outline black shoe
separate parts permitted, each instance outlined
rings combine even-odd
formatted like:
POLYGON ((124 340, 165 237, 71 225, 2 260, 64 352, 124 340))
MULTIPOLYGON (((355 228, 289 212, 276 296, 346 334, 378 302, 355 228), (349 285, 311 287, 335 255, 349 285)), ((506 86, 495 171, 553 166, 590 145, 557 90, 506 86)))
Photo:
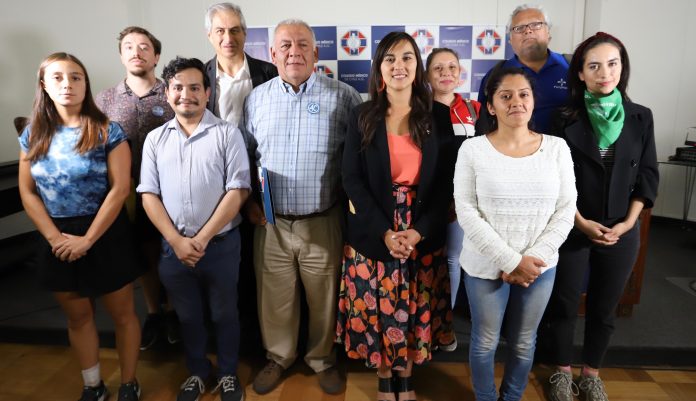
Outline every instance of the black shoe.
POLYGON ((177 397, 177 401, 198 401, 200 397, 205 391, 205 385, 202 379, 198 376, 191 376, 181 385, 181 389, 177 397))
POLYGON ((175 311, 171 310, 166 312, 164 316, 164 322, 167 339, 170 344, 175 344, 181 342, 180 327, 180 323, 177 316, 175 311))
POLYGON ((108 390, 103 381, 100 381, 99 385, 95 387, 88 386, 84 386, 82 394, 78 401, 105 401, 109 396, 108 390))
POLYGON ((141 392, 138 382, 135 380, 128 383, 121 384, 118 395, 118 401, 139 401, 141 392))
POLYGON ((223 377, 219 379, 218 383, 213 392, 220 391, 220 401, 244 401, 244 389, 240 384, 237 376, 228 375, 223 377))
POLYGON ((141 341, 140 350, 144 351, 150 348, 157 342, 161 328, 162 324, 162 318, 160 314, 156 313, 151 313, 153 314, 148 314, 143 325, 141 336, 141 341))

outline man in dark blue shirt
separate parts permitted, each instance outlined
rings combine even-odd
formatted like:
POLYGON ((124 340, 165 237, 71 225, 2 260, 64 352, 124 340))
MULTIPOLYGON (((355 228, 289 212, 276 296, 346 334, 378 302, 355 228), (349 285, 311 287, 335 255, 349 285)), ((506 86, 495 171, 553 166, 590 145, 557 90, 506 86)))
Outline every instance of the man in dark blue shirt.
MULTIPOLYGON (((532 120, 532 129, 538 132, 548 133, 549 122, 552 111, 565 103, 568 95, 567 80, 568 63, 562 55, 548 50, 548 44, 551 38, 550 33, 550 22, 545 12, 540 8, 524 5, 517 7, 512 13, 507 28, 510 38, 510 44, 514 50, 515 56, 505 61, 501 67, 516 67, 524 69, 535 81, 535 105, 532 120)), ((478 101, 485 106, 487 99, 485 88, 489 72, 482 81, 478 94, 478 101)))

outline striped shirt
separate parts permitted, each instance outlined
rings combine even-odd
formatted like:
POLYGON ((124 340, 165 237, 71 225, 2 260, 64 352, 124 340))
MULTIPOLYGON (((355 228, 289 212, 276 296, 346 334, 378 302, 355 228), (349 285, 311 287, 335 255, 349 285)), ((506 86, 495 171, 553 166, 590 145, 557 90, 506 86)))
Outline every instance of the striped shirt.
MULTIPOLYGON (((236 127, 214 116, 210 111, 206 110, 202 119, 195 131, 188 138, 175 118, 149 133, 144 144, 140 183, 137 188, 137 193, 150 193, 159 195, 170 218, 180 233, 187 237, 193 237, 202 228, 212 215, 227 191, 237 189, 250 189, 249 163, 242 136, 236 127)), ((219 233, 225 232, 237 226, 242 221, 239 213, 233 220, 222 228, 219 233)))
POLYGON ((300 86, 300 90, 296 94, 291 86, 277 77, 255 88, 246 99, 242 127, 250 157, 259 165, 267 168, 275 211, 279 214, 302 215, 325 211, 337 201, 340 185, 341 150, 345 137, 347 122, 350 111, 363 101, 357 91, 345 83, 323 76, 312 74, 308 80, 300 86))

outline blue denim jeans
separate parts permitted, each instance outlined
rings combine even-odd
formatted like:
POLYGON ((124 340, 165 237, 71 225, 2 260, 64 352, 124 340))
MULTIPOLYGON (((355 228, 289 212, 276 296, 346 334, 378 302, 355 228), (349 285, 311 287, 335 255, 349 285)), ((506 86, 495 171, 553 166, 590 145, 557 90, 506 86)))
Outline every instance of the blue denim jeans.
POLYGON ((451 290, 451 307, 454 309, 461 278, 462 269, 459 260, 463 245, 464 231, 456 220, 448 224, 447 231, 447 256, 451 290))
POLYGON ((505 318, 505 330, 503 334, 508 346, 503 378, 500 390, 500 398, 505 401, 516 401, 521 399, 528 382, 528 375, 532 366, 535 349, 537 329, 549 299, 553 286, 556 271, 555 267, 546 271, 527 288, 508 284, 499 279, 491 280, 472 277, 465 273, 464 281, 470 305, 472 324, 469 360, 474 391, 477 401, 494 401, 498 400, 494 378, 494 357, 499 341, 502 325, 505 318))
POLYGON ((218 378, 227 375, 236 375, 238 363, 240 332, 240 328, 237 304, 237 287, 239 275, 240 249, 240 231, 236 228, 227 232, 225 236, 209 242, 204 255, 193 269, 181 263, 168 243, 163 240, 162 252, 159 267, 160 279, 166 289, 169 298, 180 320, 182 340, 186 358, 186 365, 190 375, 197 375, 205 380, 211 374, 211 364, 206 355, 208 334, 205 323, 206 305, 210 307, 210 317, 214 326, 217 349, 218 378))

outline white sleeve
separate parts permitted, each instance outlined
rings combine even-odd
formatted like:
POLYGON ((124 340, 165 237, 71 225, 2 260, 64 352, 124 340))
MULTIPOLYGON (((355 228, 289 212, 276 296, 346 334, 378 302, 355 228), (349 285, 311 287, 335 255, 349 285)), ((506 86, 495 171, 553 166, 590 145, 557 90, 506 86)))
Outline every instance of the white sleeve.
POLYGON ((476 187, 476 170, 475 155, 473 151, 473 146, 469 146, 474 141, 465 141, 459 149, 457 161, 455 166, 454 183, 454 194, 455 206, 458 222, 463 229, 466 237, 474 246, 477 251, 502 271, 508 273, 512 272, 520 263, 522 255, 511 248, 482 216, 478 207, 476 187))

